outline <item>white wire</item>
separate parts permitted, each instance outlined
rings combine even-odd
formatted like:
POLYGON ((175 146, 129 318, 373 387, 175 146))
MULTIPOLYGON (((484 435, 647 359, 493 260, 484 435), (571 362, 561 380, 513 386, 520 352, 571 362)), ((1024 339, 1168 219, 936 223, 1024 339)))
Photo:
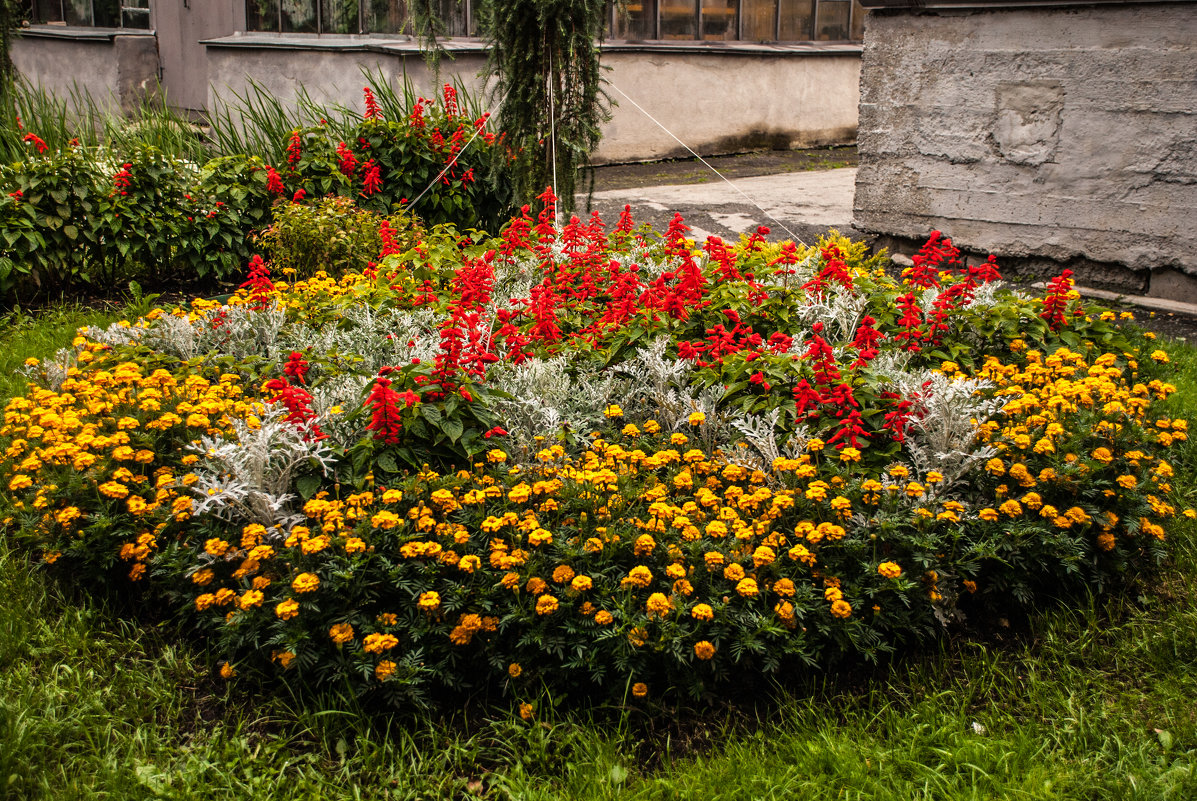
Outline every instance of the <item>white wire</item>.
MULTIPOLYGON (((557 171, 555 125, 555 104, 553 76, 552 53, 548 52, 548 62, 549 68, 547 80, 547 86, 550 103, 550 155, 552 162, 553 197, 557 197, 558 186, 557 171)), ((558 199, 554 206, 554 224, 556 228, 560 228, 560 222, 558 211, 560 204, 558 199)))
POLYGON ((806 244, 782 222, 775 217, 733 183, 700 155, 686 144, 670 130, 612 82, 608 82, 608 85, 622 96, 704 165, 730 186, 747 201, 780 227, 798 244, 806 244))
POLYGON ((503 97, 489 109, 482 126, 475 125, 475 132, 446 165, 444 169, 408 204, 407 209, 413 209, 417 203, 433 186, 437 184, 454 165, 469 146, 489 124, 495 110, 502 105, 506 98, 507 92, 503 97))

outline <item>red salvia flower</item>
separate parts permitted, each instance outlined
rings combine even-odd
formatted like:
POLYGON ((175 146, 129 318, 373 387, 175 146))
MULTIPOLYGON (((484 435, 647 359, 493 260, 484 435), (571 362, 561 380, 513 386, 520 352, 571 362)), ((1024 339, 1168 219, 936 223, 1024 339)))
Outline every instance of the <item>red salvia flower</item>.
POLYGON ((299 384, 306 384, 306 376, 310 368, 309 364, 304 357, 302 353, 293 351, 290 355, 283 369, 284 374, 291 377, 299 384))
POLYGON ((336 153, 338 157, 338 167, 341 173, 347 176, 352 176, 356 171, 358 167, 358 161, 352 150, 343 142, 339 142, 336 149, 336 153))
POLYGON ((126 197, 131 184, 132 176, 131 169, 132 163, 125 163, 118 172, 113 175, 113 194, 119 194, 126 197))
POLYGON ((380 107, 371 88, 367 86, 363 88, 365 111, 364 117, 368 120, 382 120, 382 115, 380 107))
POLYGON ((1058 331, 1068 322, 1065 313, 1069 300, 1068 296, 1072 288, 1072 270, 1065 269, 1060 275, 1050 281, 1048 290, 1043 300, 1044 309, 1039 316, 1047 321, 1053 331, 1058 331))
POLYGON ((301 160, 302 154, 302 142, 300 132, 297 128, 291 134, 290 141, 287 150, 287 159, 290 170, 293 171, 301 160))
MULTIPOLYGON (((391 381, 384 377, 378 377, 364 405, 372 410, 372 419, 366 429, 372 432, 374 440, 380 440, 389 445, 399 444, 402 428, 400 404, 404 400, 391 386, 391 381)), ((411 406, 413 401, 405 404, 411 406)))
POLYGON ((363 190, 362 195, 369 196, 380 191, 382 185, 380 168, 372 158, 364 166, 363 190))
POLYGON ((277 196, 281 196, 285 194, 285 187, 278 173, 273 166, 267 166, 267 184, 266 188, 269 193, 277 196))
POLYGON ((38 136, 32 133, 27 133, 23 138, 24 142, 33 144, 37 149, 39 154, 44 154, 48 149, 48 145, 38 136))

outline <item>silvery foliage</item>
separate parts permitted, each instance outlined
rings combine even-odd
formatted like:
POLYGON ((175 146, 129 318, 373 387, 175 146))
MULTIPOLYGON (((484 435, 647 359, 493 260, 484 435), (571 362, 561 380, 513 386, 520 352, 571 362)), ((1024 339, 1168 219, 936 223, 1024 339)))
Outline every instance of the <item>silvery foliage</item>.
POLYGON ((22 366, 19 370, 31 382, 44 385, 55 392, 59 392, 67 378, 71 369, 77 367, 77 352, 72 349, 59 349, 52 359, 43 360, 38 366, 22 366))
POLYGON ((894 384, 894 391, 914 402, 909 420, 905 446, 918 476, 923 477, 933 469, 945 476, 942 482, 931 487, 932 496, 944 495, 972 469, 995 454, 997 450, 991 446, 979 446, 976 437, 980 425, 996 414, 1003 404, 1001 400, 987 395, 993 384, 983 379, 950 378, 941 372, 929 370, 900 374, 894 384))
POLYGON ((629 421, 639 423, 653 418, 667 431, 678 431, 689 426, 689 416, 697 411, 705 415, 705 421, 698 426, 697 433, 704 446, 711 451, 739 439, 732 425, 733 415, 718 407, 724 391, 718 384, 700 390, 691 385, 688 379, 693 366, 688 360, 666 357, 670 339, 662 335, 645 347, 638 349, 636 357, 620 365, 617 369, 627 376, 617 386, 616 402, 622 406, 629 421))
POLYGON ((194 511, 197 515, 210 514, 233 522, 261 524, 269 528, 277 526, 287 529, 301 521, 304 516, 291 508, 296 496, 288 492, 301 469, 316 465, 327 475, 334 465, 333 453, 327 445, 310 437, 316 421, 299 425, 283 420, 286 410, 279 405, 267 404, 257 426, 246 420, 231 419, 232 431, 226 436, 205 436, 191 449, 207 457, 195 471, 199 479, 191 488, 198 498, 194 511))
POLYGON ((217 351, 231 355, 239 359, 255 354, 267 354, 274 351, 286 321, 285 309, 275 299, 266 309, 258 310, 243 305, 223 306, 218 310, 224 313, 219 319, 210 311, 192 318, 185 315, 164 314, 152 321, 143 329, 111 326, 96 338, 108 344, 123 344, 138 340, 150 347, 185 360, 208 353, 217 351))
POLYGON ((781 412, 778 407, 765 414, 742 414, 731 420, 731 426, 742 435, 750 449, 736 449, 727 455, 729 460, 750 469, 762 471, 772 485, 778 483, 776 474, 773 470, 774 460, 781 458, 796 459, 805 452, 806 445, 811 439, 808 426, 798 426, 790 435, 783 446, 777 438, 778 422, 781 412))
POLYGON ((348 418, 348 413, 361 407, 368 387, 372 382, 372 378, 366 375, 346 372, 331 377, 310 390, 310 407, 319 420, 322 431, 329 436, 331 441, 347 445, 365 436, 368 419, 363 417, 353 423, 348 418))
POLYGON ((144 325, 130 325, 126 322, 126 324, 114 323, 103 329, 86 328, 86 335, 93 341, 112 346, 122 346, 141 340, 146 330, 144 325))
POLYGON ((423 308, 408 310, 375 308, 363 303, 350 305, 341 310, 339 322, 318 328, 305 325, 290 325, 280 336, 277 351, 270 354, 273 359, 284 359, 293 351, 310 351, 321 354, 352 354, 363 359, 355 368, 374 374, 383 366, 409 363, 414 358, 429 362, 435 357, 439 344, 438 319, 432 310, 423 308))
POLYGON ((588 432, 599 426, 603 420, 603 411, 610 401, 614 379, 613 373, 601 371, 581 371, 572 375, 570 359, 564 355, 548 359, 530 359, 518 365, 497 364, 489 377, 489 387, 511 396, 494 398, 494 409, 500 417, 502 427, 509 432, 505 442, 516 451, 515 455, 531 460, 539 446, 536 436, 552 438, 563 429, 575 432, 588 432))
POLYGON ((808 329, 816 323, 822 322, 825 329, 822 335, 824 339, 852 339, 868 305, 868 299, 862 294, 856 294, 846 291, 826 292, 820 295, 808 294, 802 304, 798 306, 793 324, 800 324, 804 329, 808 329))

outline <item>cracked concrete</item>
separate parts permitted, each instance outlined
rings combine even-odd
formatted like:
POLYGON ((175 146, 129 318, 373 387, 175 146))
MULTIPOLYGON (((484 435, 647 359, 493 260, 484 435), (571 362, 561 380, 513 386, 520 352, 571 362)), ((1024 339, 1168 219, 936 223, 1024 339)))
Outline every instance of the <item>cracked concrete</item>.
POLYGON ((846 168, 735 178, 724 181, 712 172, 706 182, 698 184, 677 184, 596 191, 588 200, 584 194, 577 197, 577 212, 580 216, 594 210, 609 224, 614 224, 625 205, 630 205, 633 219, 637 224, 646 223, 663 232, 677 212, 691 228, 691 236, 700 240, 712 234, 732 241, 764 224, 771 229, 771 239, 791 238, 804 242, 813 242, 831 227, 851 236, 861 236, 851 225, 856 168, 846 168))

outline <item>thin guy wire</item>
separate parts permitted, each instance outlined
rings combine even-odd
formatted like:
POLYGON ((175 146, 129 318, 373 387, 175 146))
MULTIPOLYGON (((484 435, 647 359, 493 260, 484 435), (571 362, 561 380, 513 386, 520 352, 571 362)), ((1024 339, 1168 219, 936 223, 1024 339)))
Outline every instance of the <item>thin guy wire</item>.
POLYGON ((469 146, 489 124, 495 109, 501 106, 506 98, 507 92, 501 99, 488 110, 486 118, 482 126, 475 125, 475 132, 446 165, 444 169, 408 204, 407 209, 413 209, 418 202, 456 163, 469 146))
POLYGON ((607 84, 621 95, 703 164, 707 167, 752 205, 780 227, 798 244, 807 244, 782 222, 775 217, 733 183, 665 126, 631 98, 612 82, 607 84))

